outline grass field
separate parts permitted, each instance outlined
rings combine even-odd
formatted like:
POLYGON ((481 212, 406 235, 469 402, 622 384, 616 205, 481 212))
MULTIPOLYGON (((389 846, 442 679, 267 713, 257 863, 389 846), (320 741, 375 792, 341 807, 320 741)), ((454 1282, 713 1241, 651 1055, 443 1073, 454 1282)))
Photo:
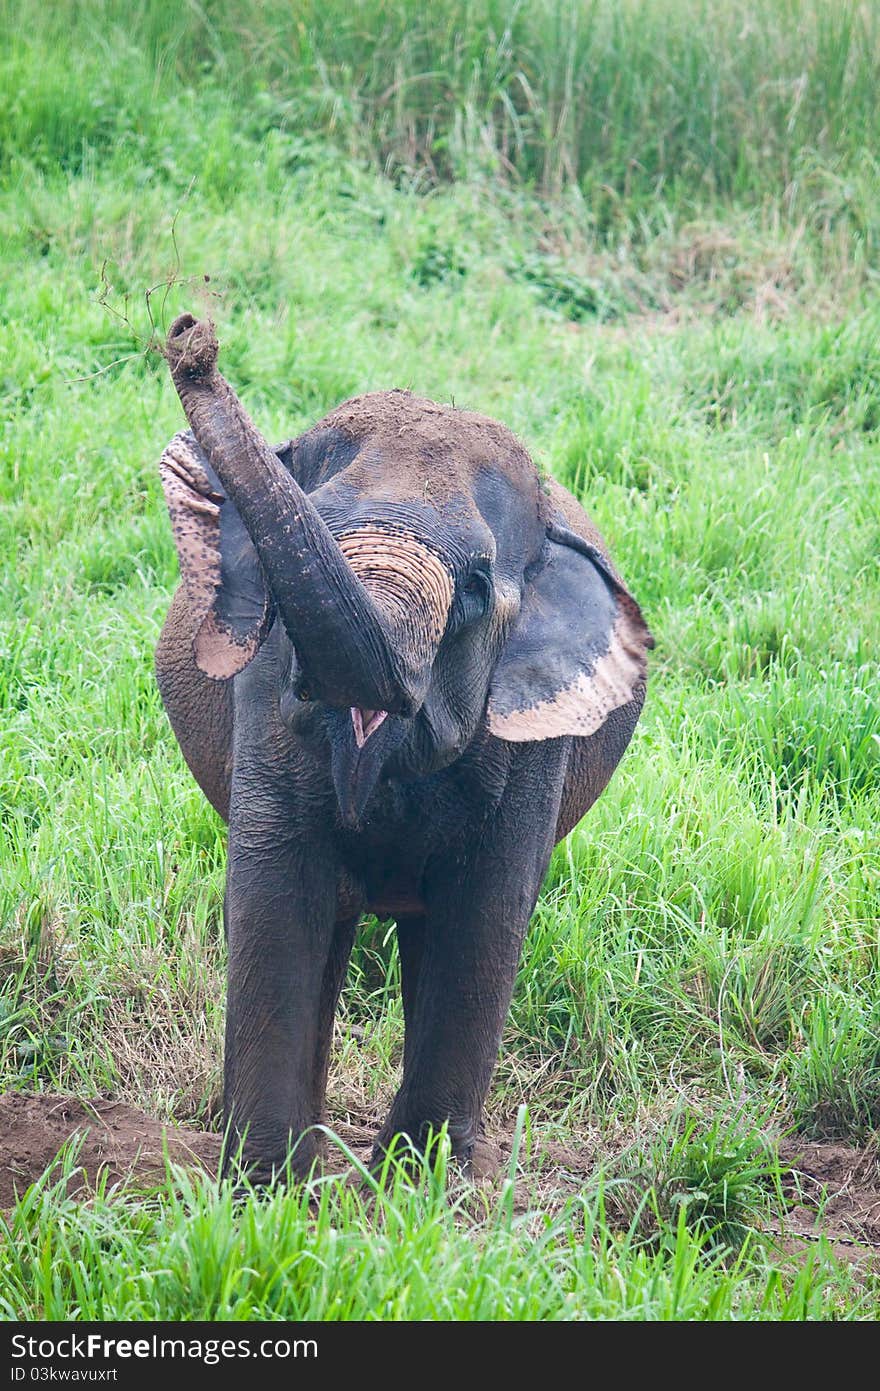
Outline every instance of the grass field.
MULTIPOLYGON (((500 417, 587 504, 657 635, 647 709, 624 764, 589 817, 556 852, 528 939, 490 1106, 490 1127, 511 1137, 510 1182, 476 1196, 446 1174, 443 1150, 416 1191, 399 1177, 380 1195, 329 1183, 235 1206, 207 1180, 174 1172, 158 1194, 106 1191, 84 1204, 51 1174, 0 1221, 0 1314, 34 1318, 866 1318, 880 1314, 878 1277, 816 1245, 796 1259, 756 1233, 783 1220, 782 1180, 773 1141, 784 1132, 873 1149, 880 1124, 880 707, 878 703, 880 398, 878 22, 873 7, 788 0, 652 0, 647 4, 389 4, 118 4, 0 5, 0 593, 0 1088, 115 1096, 180 1125, 216 1126, 222 1062, 224 829, 186 772, 155 690, 151 656, 178 569, 155 465, 181 411, 150 337, 184 307, 215 316, 226 372, 268 436, 281 441, 358 391, 398 385, 500 417), (579 1192, 548 1203, 535 1158, 550 1141, 587 1147, 596 1163, 579 1192)), ((403 1035, 393 930, 364 924, 343 1001, 330 1097, 332 1117, 370 1124, 393 1092, 403 1035)))

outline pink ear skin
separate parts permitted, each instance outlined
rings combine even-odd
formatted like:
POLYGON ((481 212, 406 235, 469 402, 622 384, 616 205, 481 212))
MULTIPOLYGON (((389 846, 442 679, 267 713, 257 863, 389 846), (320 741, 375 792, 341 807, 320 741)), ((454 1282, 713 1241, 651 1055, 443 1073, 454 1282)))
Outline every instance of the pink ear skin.
POLYGON ((242 670, 255 655, 271 623, 271 607, 259 574, 259 565, 253 548, 246 546, 239 569, 247 569, 247 575, 224 574, 223 551, 223 531, 233 527, 244 534, 240 520, 208 474, 207 462, 190 432, 180 432, 170 441, 160 460, 160 474, 179 560, 182 584, 194 616, 200 621, 192 647, 197 667, 215 680, 227 680, 242 670), (225 621, 221 609, 224 585, 234 587, 240 577, 249 599, 247 622, 237 627, 225 621))
POLYGON ((186 433, 180 433, 171 440, 160 460, 159 469, 180 564, 181 579, 193 610, 207 614, 221 580, 220 531, 219 517, 223 496, 213 490, 192 442, 186 433))
POLYGON ((614 710, 629 703, 638 687, 645 679, 644 641, 639 628, 633 624, 625 612, 621 612, 610 634, 608 650, 594 662, 591 671, 584 670, 551 697, 502 715, 494 712, 490 701, 488 723, 491 734, 510 742, 529 742, 570 735, 584 737, 595 733, 614 710))
POLYGON ((629 703, 646 679, 646 653, 654 644, 636 603, 596 547, 562 527, 549 529, 546 564, 526 586, 520 609, 494 671, 487 712, 489 733, 509 742, 528 742, 568 736, 586 737, 598 731, 613 711, 629 703))

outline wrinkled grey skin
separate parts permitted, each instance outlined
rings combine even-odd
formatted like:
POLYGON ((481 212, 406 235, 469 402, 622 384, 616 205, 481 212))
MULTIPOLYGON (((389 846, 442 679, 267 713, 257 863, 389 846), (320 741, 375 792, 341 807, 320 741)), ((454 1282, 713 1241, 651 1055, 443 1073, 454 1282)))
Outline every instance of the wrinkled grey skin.
POLYGON ((376 1159, 398 1132, 418 1143, 445 1122, 457 1157, 479 1168, 485 1155, 481 1120, 523 941, 552 849, 600 794, 627 746, 644 700, 647 628, 584 511, 558 484, 542 482, 522 446, 498 423, 396 391, 348 401, 301 438, 275 451, 268 447, 219 372, 213 327, 184 315, 172 326, 165 353, 190 426, 164 453, 161 468, 183 578, 160 639, 155 667, 167 712, 190 769, 230 829, 225 911, 229 956, 224 1106, 233 1150, 240 1144, 254 1179, 268 1182, 288 1161, 305 1173, 318 1152, 334 1014, 358 919, 367 911, 397 922, 406 1030, 402 1082, 376 1142, 376 1159))

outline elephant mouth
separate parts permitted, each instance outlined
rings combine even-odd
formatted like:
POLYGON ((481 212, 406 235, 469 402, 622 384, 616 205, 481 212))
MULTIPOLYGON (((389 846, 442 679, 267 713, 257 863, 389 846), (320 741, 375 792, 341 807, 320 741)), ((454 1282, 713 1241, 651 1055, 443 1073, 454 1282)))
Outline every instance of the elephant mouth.
POLYGON ((356 746, 359 749, 363 748, 368 739, 377 731, 386 719, 388 712, 383 710, 374 710, 357 707, 351 707, 350 711, 356 746))
POLYGON ((324 715, 325 725, 329 736, 332 778, 342 823, 352 829, 359 825, 387 762, 406 737, 411 725, 409 720, 389 716, 389 712, 362 707, 351 707, 347 710, 327 708, 324 715))

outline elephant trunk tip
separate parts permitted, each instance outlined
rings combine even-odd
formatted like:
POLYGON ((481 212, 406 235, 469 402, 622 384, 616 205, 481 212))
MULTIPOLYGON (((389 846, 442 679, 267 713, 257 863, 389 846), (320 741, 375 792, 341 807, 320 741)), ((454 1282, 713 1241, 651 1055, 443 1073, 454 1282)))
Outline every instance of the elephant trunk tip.
POLYGON ((208 377, 215 370, 219 349, 219 344, 212 320, 197 320, 192 314, 183 313, 174 320, 168 332, 164 354, 175 379, 202 379, 208 377))

